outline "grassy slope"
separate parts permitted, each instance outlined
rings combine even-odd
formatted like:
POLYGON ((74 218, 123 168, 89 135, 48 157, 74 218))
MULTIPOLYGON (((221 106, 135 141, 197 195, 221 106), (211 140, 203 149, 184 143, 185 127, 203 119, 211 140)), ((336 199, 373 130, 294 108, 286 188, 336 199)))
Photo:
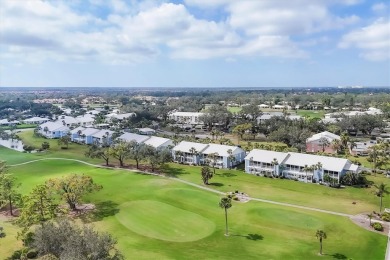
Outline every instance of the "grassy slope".
MULTIPOLYGON (((347 187, 343 189, 335 189, 315 184, 309 184, 283 179, 274 179, 247 174, 241 171, 228 170, 224 169, 217 169, 216 174, 210 181, 212 188, 226 192, 237 190, 248 193, 250 196, 313 207, 318 208, 353 214, 375 210, 379 210, 378 198, 374 194, 374 188, 357 188, 347 187), (356 201, 356 205, 351 203, 356 201)), ((201 183, 200 172, 201 167, 193 166, 190 167, 185 165, 171 164, 167 171, 180 178, 196 183, 201 183)), ((390 180, 379 175, 376 177, 370 175, 369 179, 377 183, 384 182, 390 184, 390 180)), ((383 200, 385 207, 390 207, 390 200, 385 196, 383 200)))
MULTIPOLYGON (((33 186, 44 181, 49 178, 71 173, 84 173, 93 176, 94 180, 104 186, 103 190, 88 196, 85 200, 93 202, 97 205, 98 210, 95 215, 84 221, 93 221, 97 228, 110 232, 118 239, 119 247, 128 259, 135 256, 139 259, 148 259, 152 258, 163 259, 216 259, 235 259, 239 258, 248 259, 317 259, 318 243, 315 237, 315 231, 320 228, 326 230, 328 238, 324 243, 325 256, 320 259, 332 259, 336 257, 343 257, 355 259, 383 259, 387 240, 386 236, 379 235, 365 230, 358 227, 346 218, 319 213, 255 202, 242 204, 234 202, 232 207, 229 211, 230 237, 223 236, 224 228, 224 217, 223 210, 218 207, 219 196, 214 194, 163 178, 132 173, 119 170, 106 170, 89 167, 77 163, 56 161, 44 161, 9 169, 22 181, 21 191, 25 193, 29 192, 33 186), (216 230, 205 238, 191 242, 176 243, 152 238, 138 234, 122 225, 114 214, 118 214, 126 202, 146 200, 164 203, 181 210, 172 211, 172 219, 180 215, 185 216, 182 212, 191 212, 207 219, 215 224, 216 230)), ((154 218, 150 217, 150 227, 155 228, 162 224, 159 214, 154 214, 154 218)), ((0 259, 9 250, 0 246, 0 259)), ((223 185, 227 182, 230 177, 224 177, 223 185)))

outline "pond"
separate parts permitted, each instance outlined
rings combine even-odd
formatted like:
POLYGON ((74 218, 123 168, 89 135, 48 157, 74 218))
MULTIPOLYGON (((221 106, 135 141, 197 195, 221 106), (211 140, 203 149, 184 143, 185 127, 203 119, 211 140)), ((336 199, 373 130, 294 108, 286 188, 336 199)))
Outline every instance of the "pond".
POLYGON ((24 151, 23 146, 23 145, 22 141, 15 139, 4 139, 6 140, 0 139, 0 145, 17 151, 22 152, 24 151))

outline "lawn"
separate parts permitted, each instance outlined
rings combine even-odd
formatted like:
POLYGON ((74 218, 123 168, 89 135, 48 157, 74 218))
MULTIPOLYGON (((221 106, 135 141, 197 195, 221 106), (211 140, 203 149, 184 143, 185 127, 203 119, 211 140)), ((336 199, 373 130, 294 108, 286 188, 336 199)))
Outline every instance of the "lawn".
POLYGON ((325 114, 325 111, 321 110, 299 110, 295 113, 303 117, 314 118, 318 118, 323 119, 325 114))
MULTIPOLYGON (((9 168, 21 182, 20 192, 26 194, 37 184, 42 183, 47 179, 73 173, 84 173, 93 177, 96 183, 103 185, 103 189, 86 197, 86 202, 94 203, 98 209, 91 215, 82 219, 87 222, 91 222, 100 230, 110 232, 118 241, 118 247, 124 254, 126 259, 238 259, 357 259, 383 259, 387 240, 386 236, 367 231, 357 226, 347 218, 321 213, 251 201, 247 203, 233 202, 233 207, 228 211, 230 237, 224 237, 224 211, 217 206, 221 196, 176 181, 157 176, 152 176, 120 170, 109 170, 92 167, 69 161, 50 160, 9 168), (319 244, 315 237, 316 229, 324 229, 329 237, 324 242, 324 256, 318 257, 319 244)), ((234 179, 239 181, 238 172, 229 172, 238 176, 228 176, 225 171, 218 171, 217 179, 212 179, 212 183, 219 183, 228 189, 234 179)), ((5 246, 0 246, 0 259, 5 258, 17 245, 10 235, 5 246)), ((194 173, 183 173, 189 169, 179 167, 171 172, 187 178, 192 177, 194 173)), ((14 234, 17 230, 0 219, 0 226, 5 225, 7 233, 14 234)), ((274 181, 266 178, 257 178, 252 179, 274 181)), ((195 173, 199 168, 193 168, 195 173)))
MULTIPOLYGON (((374 195, 375 187, 367 188, 358 188, 348 187, 340 189, 336 189, 316 184, 309 184, 301 182, 284 179, 273 179, 266 177, 260 177, 245 173, 241 170, 216 169, 216 175, 210 180, 211 188, 225 192, 237 190, 248 194, 253 197, 278 201, 340 212, 351 214, 355 214, 363 212, 369 212, 373 210, 379 211, 379 199, 374 195)), ((179 178, 200 184, 201 180, 200 175, 201 167, 176 164, 170 164, 166 171, 179 178)), ((370 176, 368 178, 376 183, 385 182, 390 184, 390 180, 379 175, 378 177, 370 176)), ((385 207, 390 207, 390 197, 384 196, 383 201, 385 207)))
POLYGON ((227 110, 232 113, 235 114, 233 113, 238 113, 243 109, 240 107, 227 107, 227 110))
MULTIPOLYGON (((37 125, 35 124, 18 124, 17 126, 16 124, 16 129, 23 129, 32 128, 36 128, 37 125)), ((4 130, 8 130, 12 127, 6 126, 1 126, 0 129, 4 130)))

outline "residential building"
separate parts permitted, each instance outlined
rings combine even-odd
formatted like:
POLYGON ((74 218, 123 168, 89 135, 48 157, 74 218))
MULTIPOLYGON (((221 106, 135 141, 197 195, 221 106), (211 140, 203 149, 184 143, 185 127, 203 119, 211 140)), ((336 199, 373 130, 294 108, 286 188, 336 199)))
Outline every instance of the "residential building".
POLYGON ((109 122, 110 122, 114 119, 121 121, 127 118, 133 117, 137 115, 134 113, 130 113, 120 114, 116 113, 112 113, 105 116, 106 117, 106 121, 109 122))
POLYGON ((22 121, 23 122, 26 124, 41 124, 49 121, 51 120, 47 118, 35 117, 31 117, 33 118, 29 118, 22 121))
POLYGON ((138 132, 143 135, 152 135, 156 133, 156 131, 154 129, 150 128, 137 128, 138 132))
POLYGON ((181 163, 194 164, 199 164, 201 165, 209 163, 208 156, 211 154, 216 154, 215 166, 221 168, 230 168, 242 162, 245 158, 245 151, 239 147, 216 144, 205 144, 192 142, 182 141, 172 149, 173 156, 174 160, 181 163))
POLYGON ((91 114, 84 114, 86 115, 76 117, 77 122, 78 120, 78 125, 86 127, 90 127, 93 126, 95 120, 95 116, 91 114))
POLYGON ((287 119, 294 120, 298 120, 302 118, 300 115, 284 115, 284 113, 282 112, 265 112, 267 113, 263 113, 261 116, 257 117, 257 121, 259 124, 262 123, 267 120, 271 119, 273 117, 286 117, 287 119))
POLYGON ((235 146, 222 145, 218 144, 209 144, 206 149, 201 152, 200 160, 200 164, 207 164, 208 156, 211 154, 216 154, 218 158, 215 162, 216 166, 220 168, 231 168, 239 164, 244 161, 246 154, 244 150, 239 147, 235 146))
POLYGON ((71 127, 76 127, 80 125, 79 119, 78 121, 75 117, 69 116, 65 116, 63 115, 59 117, 55 122, 61 123, 66 126, 71 127))
POLYGON ((337 135, 327 131, 326 131, 319 133, 315 134, 307 139, 306 142, 306 151, 311 153, 322 152, 328 153, 332 153, 332 154, 337 152, 337 150, 333 148, 332 143, 335 140, 341 140, 340 136, 337 135))
POLYGON ((112 142, 112 136, 114 133, 113 131, 105 129, 102 129, 97 132, 93 134, 89 135, 92 137, 90 137, 92 141, 93 144, 106 145, 110 145, 112 142))
POLYGON ((208 144, 197 143, 193 142, 182 141, 172 149, 172 154, 174 161, 181 163, 192 164, 200 164, 200 156, 204 150, 208 147, 208 144))
POLYGON ((169 119, 175 121, 176 123, 187 124, 196 125, 203 124, 203 123, 200 119, 200 117, 205 113, 195 112, 173 112, 168 115, 169 119))
POLYGON ((118 139, 123 141, 128 142, 134 141, 140 144, 150 145, 156 149, 163 149, 168 148, 173 145, 173 144, 172 140, 165 138, 158 137, 154 136, 148 136, 131 133, 125 133, 118 137, 118 139))
POLYGON ((314 155, 289 152, 290 153, 285 153, 262 150, 254 149, 245 157, 245 170, 247 173, 259 175, 271 174, 277 176, 282 176, 288 178, 306 182, 323 182, 326 175, 336 183, 340 183, 340 178, 349 172, 356 174, 359 174, 359 166, 354 164, 350 161, 348 159, 314 155))
POLYGON ((108 131, 106 130, 102 130, 93 128, 89 128, 79 127, 70 131, 71 133, 71 139, 74 143, 75 142, 86 144, 93 144, 94 142, 94 140, 93 135, 99 132, 100 131, 108 131))
POLYGON ((47 138, 60 138, 66 135, 67 135, 70 130, 69 127, 60 122, 47 122, 40 125, 39 128, 38 132, 47 138))

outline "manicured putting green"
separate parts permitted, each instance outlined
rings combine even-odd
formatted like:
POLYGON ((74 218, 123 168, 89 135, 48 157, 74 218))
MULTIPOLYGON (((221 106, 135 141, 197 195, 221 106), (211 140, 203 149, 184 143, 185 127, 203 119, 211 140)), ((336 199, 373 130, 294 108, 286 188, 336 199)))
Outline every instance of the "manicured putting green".
POLYGON ((195 213, 178 208, 165 203, 149 200, 140 200, 123 203, 119 208, 119 212, 116 216, 120 223, 130 230, 138 234, 149 237, 167 241, 178 242, 187 242, 199 240, 212 234, 215 229, 215 224, 211 221, 195 213))

